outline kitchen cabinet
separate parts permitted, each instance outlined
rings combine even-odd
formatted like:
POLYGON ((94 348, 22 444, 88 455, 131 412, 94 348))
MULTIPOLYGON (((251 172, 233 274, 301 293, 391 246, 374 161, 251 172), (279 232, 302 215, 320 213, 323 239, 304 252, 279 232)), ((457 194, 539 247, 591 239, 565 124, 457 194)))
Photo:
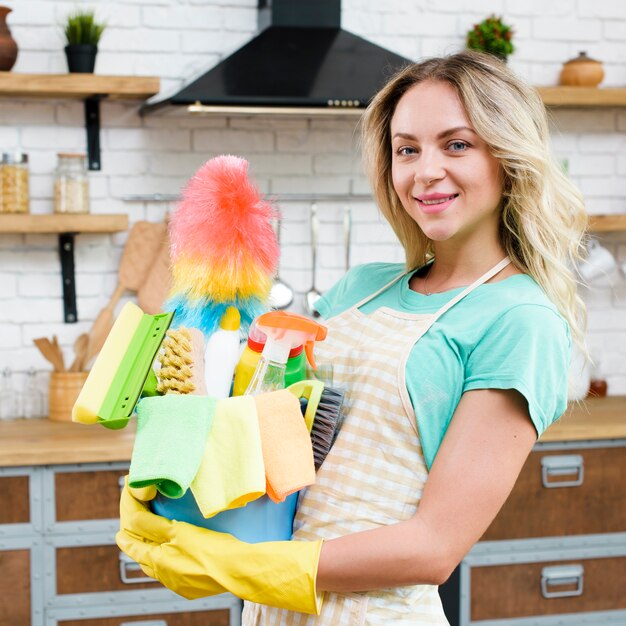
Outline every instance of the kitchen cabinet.
MULTIPOLYGON (((0 602, 0 623, 40 626, 127 626, 138 620, 144 626, 217 626, 238 624, 240 602, 228 594, 189 602, 143 578, 141 571, 115 548, 114 536, 118 526, 117 509, 120 481, 127 469, 134 442, 134 423, 119 431, 64 422, 22 421, 0 422, 0 563, 0 584, 12 591, 12 603, 0 602), (7 619, 7 611, 13 611, 21 619, 7 619)), ((626 596, 623 592, 626 556, 626 397, 610 397, 590 400, 572 409, 543 435, 530 456, 511 495, 489 529, 459 567, 453 582, 442 589, 451 626, 565 626, 623 624, 626 620, 626 596)))
POLYGON ((581 406, 573 407, 541 437, 526 462, 511 494, 490 527, 460 565, 450 582, 443 586, 441 592, 452 626, 545 626, 558 624, 562 626, 625 624, 626 620, 626 596, 624 592, 626 563, 626 398, 589 399, 581 406))
POLYGON ((134 439, 134 429, 130 427, 121 431, 109 431, 100 427, 44 420, 0 422, 0 585, 4 593, 0 606, 0 624, 27 626, 126 626, 135 622, 142 626, 235 626, 240 623, 240 601, 229 594, 191 601, 179 597, 144 575, 136 564, 121 553, 115 544, 115 534, 119 526, 118 507, 121 482, 127 472, 134 439))

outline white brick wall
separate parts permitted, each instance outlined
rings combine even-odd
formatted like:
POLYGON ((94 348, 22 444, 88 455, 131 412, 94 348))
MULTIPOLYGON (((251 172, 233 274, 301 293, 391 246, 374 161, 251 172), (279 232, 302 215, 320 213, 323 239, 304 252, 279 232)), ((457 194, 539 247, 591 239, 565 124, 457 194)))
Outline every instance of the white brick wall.
MULTIPOLYGON (((267 193, 369 193, 357 152, 354 122, 321 119, 138 117, 136 103, 102 103, 102 172, 91 172, 91 206, 94 213, 127 212, 131 220, 161 220, 170 207, 167 203, 132 203, 122 200, 128 194, 176 194, 201 163, 218 153, 236 153, 248 159, 259 186, 267 193)), ((493 0, 403 1, 343 0, 343 27, 412 58, 451 52, 463 46, 466 30, 491 12, 501 13, 514 26, 517 49, 510 66, 535 84, 555 84, 563 61, 583 50, 605 62, 605 86, 626 85, 626 4, 621 0, 493 0)), ((49 366, 32 345, 32 338, 57 333, 69 360, 74 339, 88 327, 115 288, 117 268, 126 234, 80 235, 75 239, 79 324, 63 324, 56 236, 0 235, 0 369, 10 367, 19 386, 28 367, 35 367, 44 387, 49 366)), ((163 91, 168 91, 207 68, 248 40, 257 29, 256 0, 90 0, 88 4, 108 23, 95 70, 102 74, 153 74, 161 77, 163 91)), ((569 161, 570 174, 585 193, 590 213, 626 213, 626 110, 552 111, 554 150, 569 161)), ((30 154, 32 213, 50 213, 52 204, 52 178, 57 151, 84 150, 83 110, 79 101, 0 100, 0 145, 3 150, 22 149, 30 154)), ((66 72, 62 38, 57 26, 77 2, 49 0, 6 0, 13 11, 7 20, 21 51, 14 72, 66 72)), ((626 394, 626 278, 617 271, 603 283, 583 293, 589 305, 589 344, 609 381, 610 394, 626 394)), ((301 310, 302 294, 312 285, 307 204, 285 201, 281 206, 285 218, 280 276, 299 292, 294 309, 301 310)), ((401 261, 402 254, 391 231, 369 202, 353 202, 352 264, 375 260, 401 261)), ((345 202, 319 204, 321 224, 317 287, 327 290, 344 272, 342 221, 345 202)), ((601 239, 626 264, 626 234, 612 234, 601 239)))

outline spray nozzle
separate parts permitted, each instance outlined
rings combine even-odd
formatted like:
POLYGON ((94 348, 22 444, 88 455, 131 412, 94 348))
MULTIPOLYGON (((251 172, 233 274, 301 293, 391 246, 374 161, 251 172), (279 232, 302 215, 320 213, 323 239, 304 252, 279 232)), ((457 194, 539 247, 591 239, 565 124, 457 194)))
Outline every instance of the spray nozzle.
POLYGON ((326 327, 304 316, 284 311, 272 311, 259 316, 256 321, 256 327, 268 336, 263 351, 263 355, 272 360, 282 363, 287 363, 290 349, 303 344, 307 359, 313 369, 317 369, 313 354, 315 342, 325 340, 327 331, 326 327))

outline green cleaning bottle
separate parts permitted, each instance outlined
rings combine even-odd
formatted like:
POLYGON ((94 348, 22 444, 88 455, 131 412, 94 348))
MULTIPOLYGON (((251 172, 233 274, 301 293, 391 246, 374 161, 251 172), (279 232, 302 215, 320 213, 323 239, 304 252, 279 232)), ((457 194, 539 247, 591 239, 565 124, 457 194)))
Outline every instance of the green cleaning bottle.
MULTIPOLYGON (((250 329, 246 345, 236 366, 232 396, 244 395, 261 357, 262 352, 266 342, 266 335, 257 328, 253 321, 250 329)), ((306 379, 306 357, 303 344, 290 349, 284 376, 286 386, 306 379)))

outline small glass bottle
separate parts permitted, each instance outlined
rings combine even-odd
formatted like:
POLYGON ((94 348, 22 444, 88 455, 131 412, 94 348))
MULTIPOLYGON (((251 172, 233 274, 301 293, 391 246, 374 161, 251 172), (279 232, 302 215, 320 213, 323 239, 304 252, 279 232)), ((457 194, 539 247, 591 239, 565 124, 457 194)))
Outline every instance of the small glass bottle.
POLYGON ((0 384, 0 420, 12 420, 19 417, 19 399, 18 394, 13 385, 11 370, 7 367, 2 372, 2 376, 0 384))
POLYGON ((5 213, 29 213, 29 178, 28 155, 21 152, 3 153, 0 168, 0 212, 5 213))
POLYGON ((89 186, 88 173, 86 165, 86 155, 82 153, 58 153, 58 162, 54 177, 54 213, 89 213, 89 186))
POLYGON ((34 419, 43 417, 44 410, 43 405, 44 399, 42 391, 37 387, 36 373, 34 367, 28 370, 22 394, 22 409, 23 417, 27 419, 34 419))

